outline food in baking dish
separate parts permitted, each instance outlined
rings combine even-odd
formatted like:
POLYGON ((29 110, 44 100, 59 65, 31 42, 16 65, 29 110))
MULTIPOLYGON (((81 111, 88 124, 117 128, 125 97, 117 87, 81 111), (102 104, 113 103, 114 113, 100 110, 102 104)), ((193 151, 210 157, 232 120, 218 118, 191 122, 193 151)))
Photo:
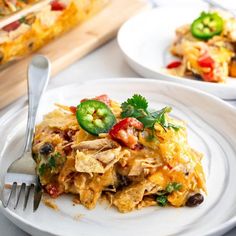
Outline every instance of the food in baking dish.
POLYGON ((44 189, 51 197, 55 198, 62 194, 67 193, 75 194, 75 200, 89 209, 94 208, 99 200, 103 197, 109 201, 110 205, 115 206, 121 213, 129 212, 139 208, 158 205, 163 206, 171 205, 176 207, 187 206, 196 206, 202 203, 204 199, 203 195, 206 191, 204 171, 201 162, 202 154, 190 147, 188 143, 185 123, 170 116, 171 108, 166 106, 160 110, 150 110, 146 99, 140 95, 135 95, 121 104, 109 99, 105 94, 91 99, 83 99, 77 107, 70 107, 62 105, 57 105, 57 109, 44 116, 43 120, 36 128, 33 146, 33 155, 37 165, 37 173, 44 189))
MULTIPOLYGON (((42 6, 38 11, 29 13, 20 17, 19 19, 5 25, 0 30, 0 66, 8 62, 19 59, 32 52, 40 48, 51 40, 74 27, 96 13, 98 11, 109 1, 107 0, 53 0, 42 6)), ((12 9, 13 12, 20 8, 20 6, 23 8, 28 4, 35 2, 40 5, 40 1, 25 1, 19 0, 13 1, 9 0, 5 0, 4 3, 6 2, 12 5, 13 3, 17 6, 21 5, 17 8, 12 9)), ((7 8, 0 8, 2 17, 9 14, 7 8)))
POLYGON ((167 66, 168 73, 179 76, 190 76, 209 82, 223 83, 227 81, 228 76, 236 77, 236 59, 235 55, 236 49, 236 19, 231 14, 220 11, 213 11, 209 12, 202 12, 201 15, 190 24, 184 25, 176 29, 176 38, 171 46, 170 51, 173 55, 179 57, 179 60, 170 62, 167 66))
POLYGON ((1 0, 0 3, 0 18, 6 16, 11 15, 11 14, 16 12, 24 8, 33 3, 37 2, 39 0, 1 0))

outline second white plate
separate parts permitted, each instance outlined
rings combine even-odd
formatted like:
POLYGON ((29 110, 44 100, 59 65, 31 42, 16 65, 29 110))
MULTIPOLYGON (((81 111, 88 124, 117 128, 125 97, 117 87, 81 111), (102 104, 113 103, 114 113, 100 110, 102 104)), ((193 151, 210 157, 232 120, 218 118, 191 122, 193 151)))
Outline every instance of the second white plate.
POLYGON ((208 10, 202 6, 193 5, 195 7, 160 7, 156 9, 148 11, 134 17, 125 23, 121 28, 118 35, 118 43, 129 65, 138 73, 145 77, 171 81, 174 82, 183 84, 194 87, 213 94, 224 99, 236 99, 236 79, 228 79, 226 84, 218 84, 174 76, 165 73, 161 70, 166 66, 169 56, 170 58, 169 48, 175 37, 175 29, 184 24, 190 23, 199 15, 202 10, 208 10))

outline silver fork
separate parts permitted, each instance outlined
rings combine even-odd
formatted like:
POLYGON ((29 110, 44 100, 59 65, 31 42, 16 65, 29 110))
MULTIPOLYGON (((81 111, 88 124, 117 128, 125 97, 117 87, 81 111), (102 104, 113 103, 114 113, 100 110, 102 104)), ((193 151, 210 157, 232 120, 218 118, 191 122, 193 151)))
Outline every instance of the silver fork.
POLYGON ((33 210, 36 211, 38 207, 41 200, 42 194, 42 189, 38 177, 35 172, 35 163, 32 157, 32 142, 34 134, 35 122, 37 112, 40 99, 47 85, 49 80, 50 68, 51 68, 49 60, 45 56, 39 55, 34 56, 28 68, 28 116, 27 125, 24 148, 22 153, 17 160, 12 163, 9 167, 5 176, 5 181, 2 185, 2 188, 0 198, 5 209, 14 198, 15 202, 13 203, 14 209, 16 209, 21 198, 23 198, 23 192, 24 194, 24 198, 23 209, 25 210, 27 206, 29 199, 30 194, 32 190, 34 191, 33 196, 33 210), (10 193, 7 200, 4 200, 4 193, 6 189, 10 189, 10 193))

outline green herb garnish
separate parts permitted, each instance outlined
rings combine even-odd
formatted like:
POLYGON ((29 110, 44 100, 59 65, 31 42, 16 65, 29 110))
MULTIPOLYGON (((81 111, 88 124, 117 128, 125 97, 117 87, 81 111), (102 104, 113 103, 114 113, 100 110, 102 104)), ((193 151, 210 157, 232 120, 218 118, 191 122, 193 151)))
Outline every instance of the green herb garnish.
POLYGON ((46 164, 44 163, 40 165, 38 171, 40 176, 43 176, 45 174, 46 170, 46 164))
POLYGON ((177 131, 182 127, 180 125, 176 125, 171 123, 168 123, 168 128, 171 128, 175 130, 176 131, 177 131))
POLYGON ((21 17, 19 20, 20 23, 24 23, 25 21, 25 17, 21 17))
POLYGON ((122 111, 121 114, 122 118, 131 117, 133 117, 137 119, 141 122, 142 122, 145 128, 149 128, 153 129, 155 124, 155 123, 159 123, 163 128, 164 129, 168 128, 172 128, 176 131, 178 131, 181 127, 177 125, 170 123, 166 120, 166 114, 170 112, 171 112, 172 108, 167 106, 160 110, 159 111, 151 112, 148 111, 148 103, 145 97, 142 96, 137 94, 133 94, 132 98, 127 99, 127 101, 121 104, 122 111))
POLYGON ((159 111, 154 112, 150 113, 145 117, 139 119, 144 125, 147 128, 153 128, 155 124, 155 123, 159 123, 164 129, 167 128, 168 128, 168 122, 167 122, 165 114, 170 112, 171 111, 171 107, 165 107, 159 111))
POLYGON ((177 191, 181 189, 182 188, 182 184, 181 183, 173 182, 174 183, 169 183, 166 188, 166 192, 171 193, 175 191, 177 191))
POLYGON ((167 200, 168 195, 175 191, 177 191, 181 189, 182 188, 182 184, 181 183, 173 182, 174 183, 169 183, 166 188, 165 190, 158 191, 157 194, 156 200, 158 204, 158 205, 162 206, 166 206, 168 203, 168 198, 167 200))
POLYGON ((50 168, 55 168, 56 166, 56 164, 55 157, 53 156, 49 158, 51 159, 48 160, 48 164, 50 168))
POLYGON ((160 195, 162 196, 157 196, 156 200, 158 204, 158 205, 163 207, 167 205, 168 202, 167 197, 166 195, 160 195))
POLYGON ((43 163, 39 166, 38 171, 40 176, 43 176, 44 175, 46 171, 50 171, 53 172, 57 171, 57 167, 61 165, 65 160, 64 158, 61 158, 61 155, 58 151, 57 153, 50 155, 48 159, 43 161, 43 163))
POLYGON ((61 157, 61 154, 58 152, 57 152, 53 155, 56 159, 57 158, 61 157))
POLYGON ((148 104, 147 100, 142 96, 140 95, 134 94, 132 98, 127 99, 127 101, 121 104, 122 111, 121 116, 123 118, 130 117, 139 118, 147 115, 148 114, 147 110, 148 104))

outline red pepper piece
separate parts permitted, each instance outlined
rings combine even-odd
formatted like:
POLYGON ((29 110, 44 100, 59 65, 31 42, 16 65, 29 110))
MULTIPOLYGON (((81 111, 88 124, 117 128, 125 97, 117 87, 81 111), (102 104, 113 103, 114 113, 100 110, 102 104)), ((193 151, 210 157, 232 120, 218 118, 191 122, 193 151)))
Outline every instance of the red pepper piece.
POLYGON ((199 66, 205 68, 209 68, 214 69, 215 61, 209 56, 203 56, 199 58, 198 61, 199 66))
POLYGON ((75 114, 76 114, 77 107, 73 106, 70 106, 69 108, 72 113, 75 114))
POLYGON ((170 170, 174 168, 170 165, 168 164, 167 164, 167 166, 170 170))
POLYGON ((95 100, 100 101, 104 103, 108 106, 112 105, 111 104, 111 101, 109 97, 107 96, 109 95, 103 94, 99 96, 97 96, 94 98, 89 99, 87 98, 81 100, 80 102, 83 102, 89 100, 95 100))
POLYGON ((55 184, 49 184, 46 186, 46 190, 49 195, 53 198, 57 198, 61 193, 57 185, 55 184))
POLYGON ((217 81, 214 77, 214 75, 212 71, 208 72, 210 73, 203 73, 202 76, 203 80, 209 82, 217 82, 217 81))
POLYGON ((170 63, 166 66, 167 69, 171 69, 179 67, 182 63, 180 62, 182 61, 174 61, 170 63))
POLYGON ((3 30, 9 32, 17 29, 20 25, 21 24, 20 21, 15 21, 11 23, 2 28, 3 30))
POLYGON ((102 95, 94 97, 96 98, 94 99, 102 102, 109 106, 111 105, 111 101, 109 97, 105 94, 102 95))
POLYGON ((122 120, 113 126, 109 133, 110 136, 114 139, 121 142, 122 143, 126 146, 131 148, 132 149, 136 149, 136 148, 138 145, 138 130, 142 130, 143 128, 143 124, 135 118, 131 117, 129 117, 122 120))
POLYGON ((51 10, 54 11, 61 11, 65 9, 66 7, 66 5, 56 0, 55 0, 51 2, 51 10))

